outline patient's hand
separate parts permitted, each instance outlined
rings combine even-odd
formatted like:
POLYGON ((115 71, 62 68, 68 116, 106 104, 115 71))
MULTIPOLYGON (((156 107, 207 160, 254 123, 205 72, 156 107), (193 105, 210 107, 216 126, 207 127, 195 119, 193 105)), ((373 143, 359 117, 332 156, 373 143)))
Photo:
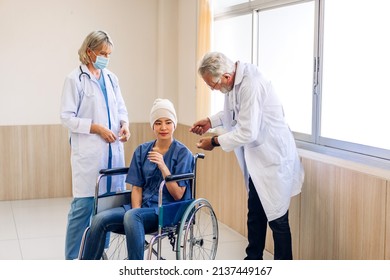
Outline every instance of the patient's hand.
POLYGON ((158 165, 159 167, 159 168, 163 165, 165 165, 165 163, 163 159, 163 155, 160 153, 159 153, 157 148, 153 148, 153 150, 148 153, 148 156, 147 156, 150 161, 158 165))
POLYGON ((163 158, 163 153, 156 147, 154 147, 148 154, 148 156, 147 156, 149 160, 157 165, 162 174, 163 178, 164 178, 169 175, 171 175, 170 171, 166 165, 163 158))

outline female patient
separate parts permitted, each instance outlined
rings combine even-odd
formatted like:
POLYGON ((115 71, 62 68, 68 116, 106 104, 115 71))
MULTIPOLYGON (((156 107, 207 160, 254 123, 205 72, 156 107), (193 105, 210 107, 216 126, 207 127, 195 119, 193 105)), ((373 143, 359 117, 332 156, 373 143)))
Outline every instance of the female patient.
MULTIPOLYGON (((128 260, 144 260, 144 252, 145 234, 157 231, 158 227, 158 190, 163 178, 171 174, 179 174, 192 172, 194 164, 193 156, 190 150, 172 137, 177 124, 177 118, 173 104, 168 99, 156 99, 150 113, 150 124, 157 139, 138 146, 133 155, 127 177, 126 182, 132 185, 131 204, 103 211, 94 216, 88 236, 86 240, 84 252, 82 259, 100 259, 104 249, 106 233, 112 231, 124 231, 126 236, 128 255, 128 260)), ((189 181, 166 183, 163 193, 163 203, 167 203, 180 200, 190 199, 191 193, 189 181)))

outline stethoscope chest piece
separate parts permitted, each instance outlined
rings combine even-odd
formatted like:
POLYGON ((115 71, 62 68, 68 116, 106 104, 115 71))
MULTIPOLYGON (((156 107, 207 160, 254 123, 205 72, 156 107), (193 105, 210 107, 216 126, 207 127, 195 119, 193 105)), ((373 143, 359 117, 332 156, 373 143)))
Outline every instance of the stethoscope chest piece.
POLYGON ((232 127, 236 126, 237 122, 236 117, 235 119, 236 115, 235 117, 235 112, 236 111, 232 110, 232 116, 231 127, 232 127))

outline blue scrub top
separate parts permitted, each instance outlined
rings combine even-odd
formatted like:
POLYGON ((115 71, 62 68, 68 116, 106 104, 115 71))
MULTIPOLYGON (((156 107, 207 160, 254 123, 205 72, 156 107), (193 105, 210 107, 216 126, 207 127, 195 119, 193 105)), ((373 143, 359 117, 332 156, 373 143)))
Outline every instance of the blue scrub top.
MULTIPOLYGON (((156 212, 157 214, 158 202, 158 192, 160 184, 163 180, 163 176, 155 163, 150 162, 147 157, 149 151, 151 151, 156 141, 156 140, 147 142, 138 146, 133 155, 126 180, 127 183, 143 188, 142 199, 142 207, 156 208, 156 212)), ((193 172, 194 166, 194 158, 192 152, 182 143, 174 139, 169 149, 163 157, 165 163, 172 174, 181 174, 193 172)), ((178 182, 179 186, 185 186, 186 190, 181 200, 186 200, 191 198, 191 185, 189 180, 178 182)), ((175 201, 166 188, 163 189, 163 204, 169 203, 175 201)))

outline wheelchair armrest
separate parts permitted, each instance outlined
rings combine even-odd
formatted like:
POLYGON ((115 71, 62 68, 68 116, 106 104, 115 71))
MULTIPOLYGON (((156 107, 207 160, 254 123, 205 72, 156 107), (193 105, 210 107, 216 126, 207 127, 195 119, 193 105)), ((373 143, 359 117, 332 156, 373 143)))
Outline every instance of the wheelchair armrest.
POLYGON ((159 195, 158 204, 159 208, 161 208, 163 204, 162 203, 163 201, 162 196, 163 190, 165 183, 175 181, 190 180, 195 178, 195 174, 193 173, 183 173, 185 174, 171 175, 166 176, 164 180, 160 183, 159 190, 159 195))
POLYGON ((118 175, 127 174, 129 168, 127 167, 123 167, 121 168, 117 168, 105 169, 101 169, 99 172, 100 174, 108 176, 114 175, 118 175))
POLYGON ((178 181, 193 179, 195 178, 195 174, 193 173, 184 173, 186 174, 170 175, 166 176, 165 181, 165 182, 178 181))

